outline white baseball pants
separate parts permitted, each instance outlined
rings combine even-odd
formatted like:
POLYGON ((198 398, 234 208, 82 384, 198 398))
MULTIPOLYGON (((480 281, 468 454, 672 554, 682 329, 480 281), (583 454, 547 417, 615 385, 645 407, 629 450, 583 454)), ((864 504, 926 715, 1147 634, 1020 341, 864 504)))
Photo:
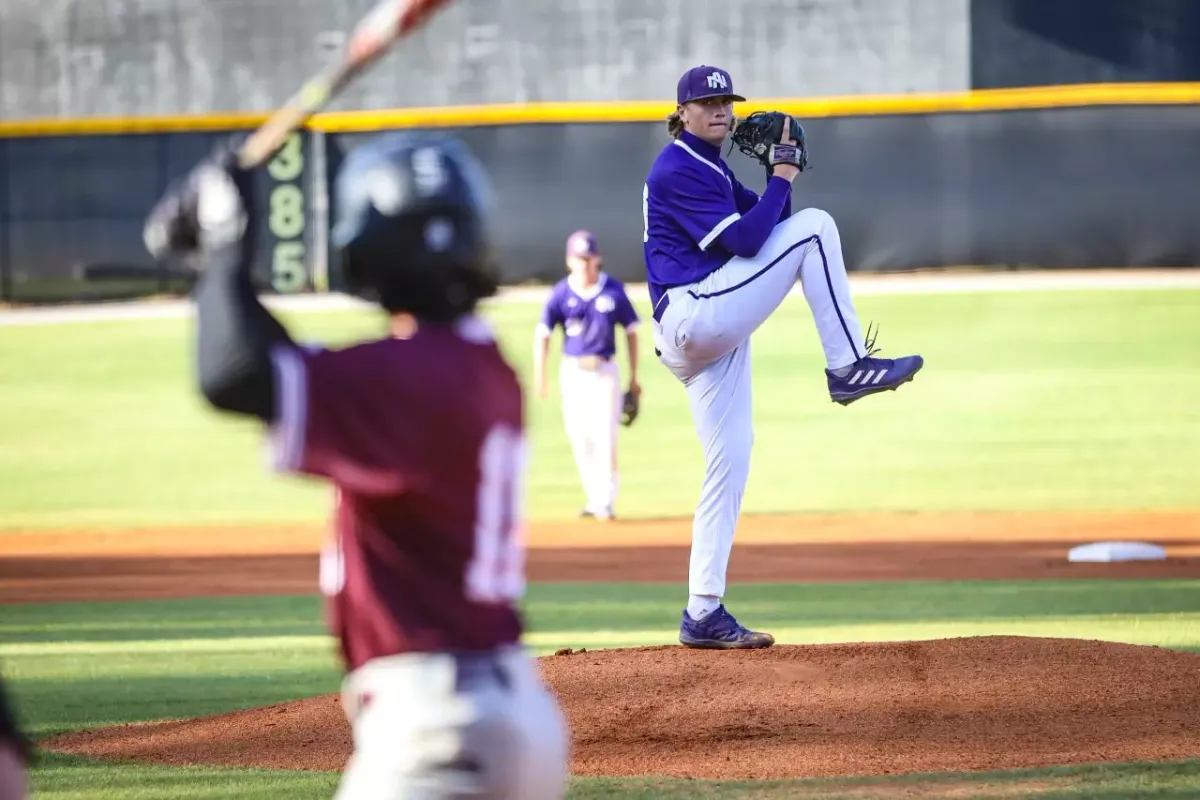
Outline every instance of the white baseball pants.
POLYGON ((454 659, 446 654, 406 654, 377 659, 345 677, 342 694, 343 706, 352 728, 354 747, 334 800, 561 800, 567 791, 569 743, 565 719, 543 682, 531 657, 520 647, 501 650, 498 662, 509 683, 483 679, 465 686, 457 679, 454 659))
POLYGON ((563 356, 559 372, 563 419, 586 500, 586 509, 597 514, 613 510, 618 488, 617 443, 622 396, 619 369, 616 359, 601 363, 596 369, 585 368, 578 359, 563 356))
POLYGON ((750 337, 782 303, 798 279, 802 284, 830 370, 848 366, 865 355, 864 341, 850 293, 838 230, 831 215, 809 207, 779 223, 754 259, 735 258, 699 282, 667 290, 667 304, 652 329, 660 360, 686 387, 696 431, 703 446, 706 471, 694 517, 688 591, 693 595, 721 597, 725 594, 727 568, 749 473, 754 434, 752 421, 750 337))

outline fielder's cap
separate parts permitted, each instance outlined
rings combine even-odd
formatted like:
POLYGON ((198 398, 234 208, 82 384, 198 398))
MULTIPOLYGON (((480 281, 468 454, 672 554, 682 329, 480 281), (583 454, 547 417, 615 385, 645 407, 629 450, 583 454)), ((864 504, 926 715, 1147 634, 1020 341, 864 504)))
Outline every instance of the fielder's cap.
POLYGON ((590 257, 599 256, 599 250, 594 235, 588 231, 584 230, 578 230, 570 235, 567 241, 566 251, 568 256, 590 257))
POLYGON ((728 97, 735 101, 743 102, 747 99, 735 93, 731 76, 726 70, 710 65, 699 65, 688 70, 679 80, 677 87, 677 104, 682 105, 689 102, 712 97, 728 97))

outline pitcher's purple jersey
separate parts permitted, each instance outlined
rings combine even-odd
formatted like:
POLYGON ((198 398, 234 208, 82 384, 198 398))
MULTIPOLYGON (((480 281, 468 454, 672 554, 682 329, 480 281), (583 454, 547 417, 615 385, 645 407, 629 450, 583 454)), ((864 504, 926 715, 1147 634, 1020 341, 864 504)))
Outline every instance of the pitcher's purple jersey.
POLYGON ((322 556, 321 581, 332 631, 339 638, 346 667, 353 671, 371 659, 404 652, 482 651, 517 642, 522 628, 515 604, 525 585, 520 532, 524 419, 521 385, 482 321, 474 319, 454 325, 423 325, 408 339, 388 338, 337 350, 279 350, 274 355, 280 409, 271 434, 276 469, 327 479, 336 488, 331 540, 322 556))
MULTIPOLYGON (((723 247, 721 235, 759 202, 759 196, 739 182, 720 153, 720 148, 684 131, 678 138, 666 146, 655 160, 643 189, 644 251, 651 302, 656 305, 665 288, 691 284, 702 279, 725 264, 734 254, 723 247)), ((787 198, 777 222, 790 215, 790 184, 787 184, 787 198)))
POLYGON ((596 285, 587 293, 576 292, 568 278, 561 279, 553 288, 544 307, 539 326, 545 334, 552 332, 556 326, 562 326, 564 333, 563 354, 569 356, 596 355, 611 359, 615 353, 615 328, 622 325, 627 331, 635 329, 640 319, 626 293, 623 283, 602 272, 596 285))

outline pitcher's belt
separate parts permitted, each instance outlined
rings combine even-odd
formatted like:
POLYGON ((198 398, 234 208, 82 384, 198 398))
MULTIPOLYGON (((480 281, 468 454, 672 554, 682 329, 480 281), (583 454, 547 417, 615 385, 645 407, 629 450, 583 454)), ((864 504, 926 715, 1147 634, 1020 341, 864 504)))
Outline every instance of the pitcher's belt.
POLYGON ((611 360, 609 357, 595 354, 590 355, 572 356, 565 356, 582 369, 590 371, 596 371, 611 360))
MULTIPOLYGON (((663 315, 670 304, 670 296, 665 290, 652 312, 653 319, 656 323, 660 323, 663 315)), ((656 357, 661 357, 661 352, 656 346, 654 350, 656 357)))
POLYGON ((670 304, 669 294, 665 291, 664 291, 653 311, 653 319, 657 322, 661 322, 661 319, 667 308, 670 304))

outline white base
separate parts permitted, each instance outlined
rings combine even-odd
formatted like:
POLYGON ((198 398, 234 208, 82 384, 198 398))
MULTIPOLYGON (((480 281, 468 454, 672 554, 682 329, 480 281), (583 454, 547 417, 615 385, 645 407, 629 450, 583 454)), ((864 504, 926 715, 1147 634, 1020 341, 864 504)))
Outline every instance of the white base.
POLYGON ((1163 560, 1167 557, 1164 549, 1158 545, 1142 542, 1132 542, 1113 541, 1109 542, 1099 542, 1076 546, 1069 551, 1068 560, 1072 562, 1109 562, 1143 560, 1163 560))

